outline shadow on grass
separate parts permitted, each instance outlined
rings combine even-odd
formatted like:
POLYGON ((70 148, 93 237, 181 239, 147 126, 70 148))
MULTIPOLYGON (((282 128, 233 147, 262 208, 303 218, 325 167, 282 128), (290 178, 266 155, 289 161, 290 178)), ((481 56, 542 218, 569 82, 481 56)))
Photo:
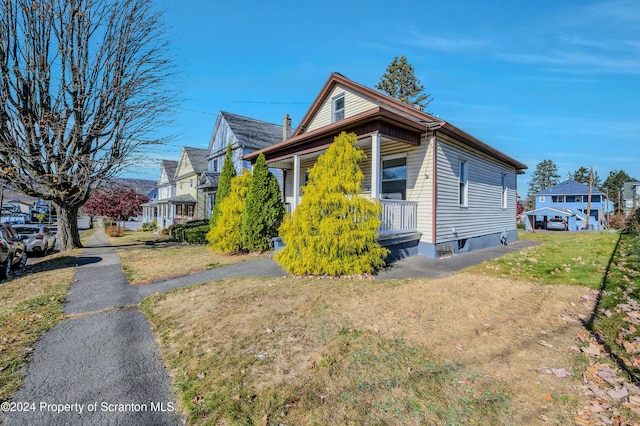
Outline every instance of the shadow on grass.
POLYGON ((45 272, 55 270, 60 270, 68 268, 73 268, 77 266, 79 260, 79 256, 73 255, 60 255, 62 254, 52 257, 48 257, 41 259, 37 262, 27 265, 21 273, 27 273, 31 274, 41 272, 45 272))
POLYGON ((635 385, 640 385, 640 370, 631 366, 608 345, 604 336, 597 331, 594 325, 605 290, 606 292, 612 266, 614 266, 614 260, 619 249, 622 236, 620 232, 614 248, 611 255, 601 282, 600 288, 596 297, 596 302, 588 320, 582 322, 584 326, 600 345, 604 347, 609 356, 628 377, 635 385))

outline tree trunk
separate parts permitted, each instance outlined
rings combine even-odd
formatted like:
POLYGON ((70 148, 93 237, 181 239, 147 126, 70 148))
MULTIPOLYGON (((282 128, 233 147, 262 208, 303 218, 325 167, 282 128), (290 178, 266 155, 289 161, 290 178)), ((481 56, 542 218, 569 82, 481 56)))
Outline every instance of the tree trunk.
POLYGON ((74 205, 56 204, 58 231, 57 233, 58 245, 60 252, 64 252, 76 248, 81 248, 82 246, 80 239, 77 220, 79 207, 74 205))

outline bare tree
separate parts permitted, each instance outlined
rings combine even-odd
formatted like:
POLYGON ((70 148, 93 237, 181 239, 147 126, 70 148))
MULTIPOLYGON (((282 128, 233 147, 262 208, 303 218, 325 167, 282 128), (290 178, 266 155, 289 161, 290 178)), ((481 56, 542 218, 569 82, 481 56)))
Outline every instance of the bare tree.
POLYGON ((155 131, 167 123, 165 119, 175 103, 176 95, 166 88, 173 74, 159 12, 154 12, 149 0, 3 0, 0 9, 0 166, 3 178, 11 182, 12 186, 26 194, 54 202, 58 215, 58 233, 61 252, 81 245, 77 225, 78 210, 90 196, 92 189, 120 172, 138 158, 141 146, 163 142, 155 137, 155 131))

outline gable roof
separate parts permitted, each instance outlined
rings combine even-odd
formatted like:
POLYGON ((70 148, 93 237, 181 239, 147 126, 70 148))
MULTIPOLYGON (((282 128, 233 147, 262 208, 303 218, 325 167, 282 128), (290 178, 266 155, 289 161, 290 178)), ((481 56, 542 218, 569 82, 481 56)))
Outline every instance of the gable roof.
MULTIPOLYGON (((161 178, 163 168, 168 179, 168 183, 172 183, 175 179, 175 172, 177 168, 178 162, 173 160, 162 160, 161 165, 161 178)), ((158 181, 158 185, 162 182, 158 181)))
POLYGON ((267 155, 272 152, 297 145, 303 145, 309 140, 321 137, 326 134, 338 134, 340 130, 366 121, 378 120, 390 123, 406 131, 408 138, 407 143, 419 143, 420 135, 428 131, 438 131, 464 143, 469 147, 509 164, 521 172, 526 169, 526 165, 493 148, 476 138, 447 122, 389 96, 350 80, 338 73, 332 73, 292 136, 286 140, 246 155, 246 159, 254 159, 261 153, 267 155), (352 90, 376 106, 361 113, 310 131, 306 130, 329 96, 336 85, 341 85, 352 90))
MULTIPOLYGON (((574 180, 569 179, 551 187, 541 191, 535 194, 536 196, 541 195, 588 195, 589 191, 589 186, 578 182, 574 180)), ((592 195, 605 195, 603 192, 593 188, 591 192, 592 195)))
POLYGON ((259 148, 263 148, 274 144, 278 142, 282 141, 283 131, 282 125, 278 125, 247 117, 222 111, 219 113, 225 120, 241 144, 252 147, 259 148))
POLYGON ((197 148, 191 147, 183 147, 182 152, 175 171, 175 178, 176 180, 180 178, 189 174, 199 174, 204 171, 208 170, 208 164, 206 159, 207 151, 206 149, 197 148), (193 173, 182 173, 182 169, 184 158, 188 159, 193 169, 193 173), (181 173, 179 176, 178 173, 181 173))

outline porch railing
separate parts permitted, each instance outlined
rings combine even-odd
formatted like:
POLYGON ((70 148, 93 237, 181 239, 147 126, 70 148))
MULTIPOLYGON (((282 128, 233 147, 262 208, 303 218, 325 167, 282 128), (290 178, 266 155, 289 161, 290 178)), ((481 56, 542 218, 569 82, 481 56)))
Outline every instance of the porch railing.
POLYGON ((379 234, 384 235, 417 231, 417 210, 418 202, 414 201, 396 200, 380 200, 382 207, 382 213, 381 218, 382 222, 379 228, 379 234))

